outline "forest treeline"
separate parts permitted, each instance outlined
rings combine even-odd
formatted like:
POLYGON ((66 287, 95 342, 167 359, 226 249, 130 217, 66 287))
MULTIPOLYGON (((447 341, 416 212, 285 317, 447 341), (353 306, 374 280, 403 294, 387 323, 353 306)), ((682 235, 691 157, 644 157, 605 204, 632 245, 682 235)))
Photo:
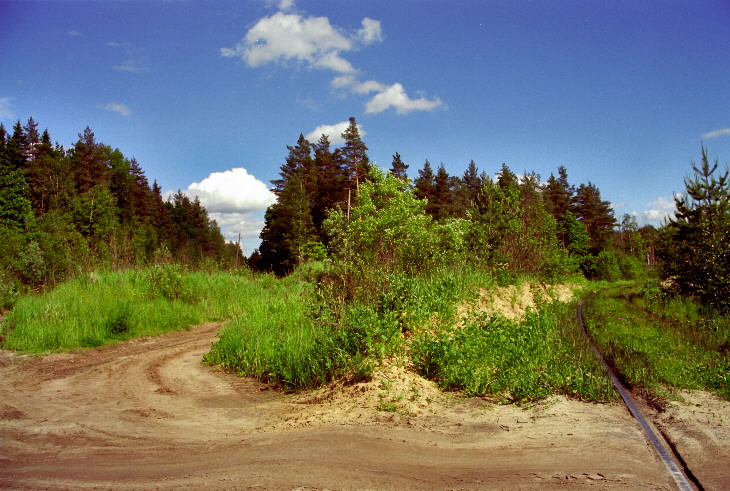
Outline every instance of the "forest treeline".
POLYGON ((597 186, 589 182, 575 186, 569 182, 566 168, 562 166, 544 182, 534 171, 517 176, 505 163, 492 177, 471 161, 461 177, 449 175, 443 163, 436 168, 427 160, 412 181, 407 173, 409 167, 396 151, 387 174, 371 164, 355 120, 351 118, 340 148, 333 149, 326 135, 313 144, 300 135, 296 145, 287 147, 288 153, 277 180, 272 181, 278 201, 266 211, 261 247, 251 258, 252 265, 261 270, 272 270, 282 276, 310 259, 350 259, 367 254, 370 266, 385 269, 398 267, 422 272, 452 262, 552 279, 578 272, 611 280, 639 275, 654 262, 655 229, 650 226, 640 228, 632 216, 624 215, 618 223, 609 202, 603 200, 597 186), (354 231, 367 219, 373 221, 369 230, 354 231))
MULTIPOLYGON (((289 150, 272 189, 278 200, 266 210, 261 246, 247 259, 251 269, 285 275, 307 263, 325 265, 326 278, 348 298, 382 289, 386 275, 421 275, 444 268, 471 268, 507 278, 522 274, 551 281, 577 274, 607 280, 638 278, 655 269, 661 278, 670 279, 680 293, 727 310, 730 296, 730 187, 727 166, 722 173, 717 159, 712 164, 703 145, 701 164, 692 163, 692 173, 685 179, 686 193, 675 195, 677 213, 658 229, 638 226, 634 217, 624 214, 619 220, 594 183, 572 184, 563 165, 545 180, 533 171, 517 174, 506 164, 487 173, 470 161, 461 176, 449 175, 443 163, 434 168, 428 160, 409 178, 409 167, 396 152, 387 171, 371 164, 355 118, 351 118, 340 147, 334 148, 324 134, 315 144, 301 136, 289 150)), ((70 149, 53 143, 47 129, 41 133, 32 116, 24 126, 19 120, 9 132, 0 125, 0 308, 9 306, 24 290, 40 285, 54 285, 70 277, 96 269, 120 269, 171 261, 191 268, 230 266, 241 252, 237 244, 228 243, 197 198, 192 200, 180 191, 165 201, 156 182, 150 184, 137 160, 97 140, 88 126, 70 149)))
POLYGON ((19 120, 10 133, 0 124, 0 284, 6 298, 23 285, 55 284, 78 273, 100 268, 125 268, 148 263, 172 261, 196 267, 210 261, 215 263, 235 257, 238 246, 226 243, 218 227, 196 197, 193 201, 180 191, 166 201, 157 182, 150 184, 140 164, 133 158, 129 159, 119 150, 97 141, 92 130, 87 127, 73 146, 67 149, 53 143, 47 129, 41 133, 35 120, 31 117, 24 126, 19 120))

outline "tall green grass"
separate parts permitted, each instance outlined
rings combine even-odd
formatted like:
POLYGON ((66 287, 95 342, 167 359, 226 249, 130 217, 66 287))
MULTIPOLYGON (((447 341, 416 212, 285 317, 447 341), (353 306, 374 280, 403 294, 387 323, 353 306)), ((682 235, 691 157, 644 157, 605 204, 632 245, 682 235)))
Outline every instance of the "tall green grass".
POLYGON ((185 329, 204 321, 226 320, 240 314, 277 280, 263 275, 253 279, 248 275, 236 275, 224 273, 185 272, 172 264, 143 270, 92 273, 62 284, 51 291, 20 299, 2 324, 3 347, 28 352, 41 352, 67 350, 83 347, 97 347, 109 342, 143 336, 150 336, 174 330, 185 329))
POLYGON ((219 333, 219 339, 204 358, 206 362, 288 389, 302 389, 316 387, 346 373, 353 363, 346 337, 332 327, 315 321, 309 313, 314 296, 311 285, 303 282, 288 281, 286 287, 269 295, 236 318, 219 333))
POLYGON ((425 377, 435 380, 442 387, 449 390, 460 390, 472 396, 494 396, 506 402, 528 402, 555 394, 562 394, 590 401, 607 401, 616 399, 609 380, 577 326, 575 318, 575 304, 546 304, 538 311, 530 311, 522 322, 512 321, 500 316, 478 315, 471 318, 463 327, 434 333, 424 332, 414 338, 412 349, 414 365, 425 377))
POLYGON ((730 319, 709 311, 685 298, 656 296, 650 291, 645 290, 642 295, 637 295, 637 288, 624 287, 599 293, 587 301, 584 310, 587 325, 598 346, 603 352, 608 362, 615 366, 625 381, 633 387, 661 397, 670 388, 710 390, 730 401, 730 319))

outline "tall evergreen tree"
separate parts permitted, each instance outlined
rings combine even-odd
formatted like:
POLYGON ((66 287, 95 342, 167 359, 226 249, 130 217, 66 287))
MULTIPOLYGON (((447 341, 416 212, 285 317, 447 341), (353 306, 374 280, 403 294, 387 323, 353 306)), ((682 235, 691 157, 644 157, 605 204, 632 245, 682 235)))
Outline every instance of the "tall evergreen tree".
POLYGON ((357 191, 361 181, 369 179, 370 170, 370 164, 367 152, 368 148, 362 141, 355 117, 349 117, 349 127, 341 134, 345 142, 341 150, 345 167, 348 171, 348 175, 351 187, 357 191))
POLYGON ((565 214, 568 212, 574 213, 574 208, 573 204, 575 192, 575 188, 569 183, 566 167, 561 165, 558 169, 558 175, 557 179, 552 173, 549 177, 545 186, 544 192, 546 208, 558 222, 562 227, 565 214))
POLYGON ((518 180, 517 176, 513 173, 506 163, 503 163, 500 171, 498 175, 497 183, 501 188, 505 189, 514 186, 518 186, 518 180))
POLYGON ((484 184, 484 179, 479 174, 478 168, 473 160, 471 160, 468 165, 461 180, 461 192, 463 199, 464 205, 474 204, 484 184))
POLYGON ((581 184, 578 188, 575 198, 575 208, 577 217, 585 227, 591 239, 591 249, 593 254, 597 254, 604 249, 610 244, 616 222, 610 202, 602 200, 599 189, 589 181, 588 184, 581 184))
POLYGON ((710 164, 706 148, 702 145, 702 161, 699 166, 692 162, 692 176, 685 179, 686 195, 675 195, 676 216, 662 229, 658 253, 661 259, 661 273, 664 278, 672 278, 682 294, 700 298, 703 302, 725 310, 730 310, 730 172, 726 165, 723 173, 718 171, 719 161, 710 164))
POLYGON ((390 170, 389 169, 390 174, 400 179, 406 180, 408 178, 407 173, 408 165, 402 162, 400 154, 397 151, 393 157, 393 158, 390 170))
POLYGON ((434 180, 433 195, 426 210, 437 220, 442 220, 450 217, 455 214, 456 204, 454 189, 454 180, 447 172, 443 163, 441 163, 438 168, 434 180))
POLYGON ((418 176, 414 182, 414 196, 418 199, 424 199, 428 201, 426 208, 426 212, 432 216, 433 216, 434 207, 435 177, 430 161, 426 160, 423 166, 423 168, 418 170, 418 176))
POLYGON ((79 193, 83 193, 98 185, 108 185, 109 175, 109 170, 106 159, 107 156, 103 145, 96 142, 95 136, 92 130, 87 126, 82 134, 79 134, 79 139, 71 152, 71 161, 74 172, 74 183, 79 193))
POLYGON ((25 152, 28 146, 25 131, 19 119, 13 127, 13 132, 12 137, 6 142, 6 152, 8 163, 13 170, 20 169, 24 166, 27 160, 25 152))

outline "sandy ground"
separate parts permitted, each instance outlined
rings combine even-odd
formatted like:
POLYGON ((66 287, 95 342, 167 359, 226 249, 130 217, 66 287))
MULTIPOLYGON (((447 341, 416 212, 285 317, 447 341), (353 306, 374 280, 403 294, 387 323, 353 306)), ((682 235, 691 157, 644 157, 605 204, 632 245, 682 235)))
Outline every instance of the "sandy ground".
MULTIPOLYGON (((563 488, 568 487, 673 489, 672 483, 627 411, 620 404, 598 405, 556 398, 526 409, 441 394, 432 384, 397 366, 386 367, 369 382, 349 385, 336 384, 307 394, 285 395, 251 380, 224 373, 200 363, 221 325, 208 323, 190 330, 81 352, 32 358, 0 350, 0 487, 23 489, 428 489, 563 488)), ((683 394, 688 403, 674 403, 655 419, 677 443, 689 466, 707 489, 730 489, 730 411, 728 404, 706 394, 683 394)))

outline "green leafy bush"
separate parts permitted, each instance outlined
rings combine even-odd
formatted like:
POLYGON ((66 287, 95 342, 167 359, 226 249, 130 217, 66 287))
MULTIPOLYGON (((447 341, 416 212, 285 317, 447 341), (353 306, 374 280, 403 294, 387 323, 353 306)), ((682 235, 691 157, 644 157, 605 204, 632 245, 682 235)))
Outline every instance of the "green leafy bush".
POLYGON ((163 264, 153 266, 149 271, 149 293, 153 296, 158 296, 174 302, 177 300, 189 303, 196 301, 197 297, 183 275, 182 268, 176 264, 163 264))
POLYGON ((595 265, 596 276, 599 280, 608 281, 618 281, 621 277, 621 271, 616 254, 612 251, 608 250, 603 250, 597 255, 595 265))

